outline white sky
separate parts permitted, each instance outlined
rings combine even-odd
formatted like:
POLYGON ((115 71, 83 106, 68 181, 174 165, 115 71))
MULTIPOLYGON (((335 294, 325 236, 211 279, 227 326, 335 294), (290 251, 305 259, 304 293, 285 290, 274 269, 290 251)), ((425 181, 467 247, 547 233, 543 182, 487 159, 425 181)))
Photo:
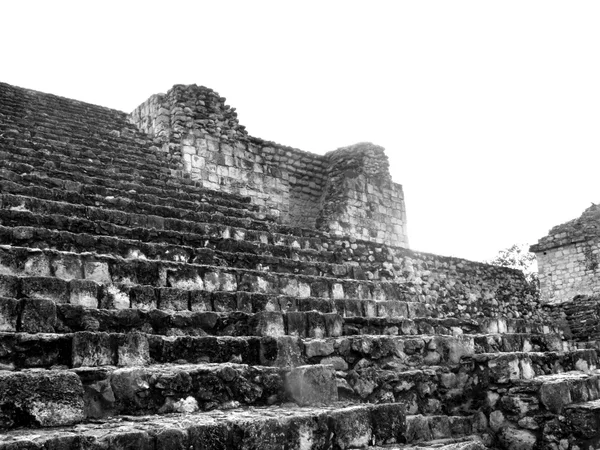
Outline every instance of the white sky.
POLYGON ((216 89, 236 111, 251 135, 319 153, 365 140, 384 146, 390 159, 393 180, 405 186, 409 237, 412 249, 476 260, 487 259, 514 243, 534 243, 555 225, 577 217, 592 202, 599 202, 600 94, 600 1, 399 1, 184 1, 138 2, 123 0, 112 2, 4 1, 0 9, 0 81, 128 111, 156 92, 165 92, 175 83, 194 83, 216 89))

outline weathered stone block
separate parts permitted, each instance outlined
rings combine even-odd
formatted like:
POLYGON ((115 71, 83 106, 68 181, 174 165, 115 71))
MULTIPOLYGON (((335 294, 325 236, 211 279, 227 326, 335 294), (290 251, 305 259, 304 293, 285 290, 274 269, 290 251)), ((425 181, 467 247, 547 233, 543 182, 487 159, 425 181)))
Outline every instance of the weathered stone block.
POLYGON ((56 278, 44 277, 28 277, 22 279, 22 284, 21 282, 23 296, 33 299, 40 299, 51 300, 57 303, 68 303, 69 299, 69 287, 67 282, 56 278))
POLYGON ((92 260, 85 260, 83 263, 83 271, 85 279, 95 281, 102 284, 111 284, 112 280, 109 269, 109 263, 92 260))
POLYGON ((343 323, 344 323, 342 318, 339 314, 335 313, 324 313, 323 316, 325 324, 326 336, 331 337, 338 337, 342 335, 343 331, 343 323))
POLYGON ((8 298, 0 297, 0 332, 13 332, 17 331, 17 324, 19 316, 20 310, 20 301, 13 298, 8 298))
POLYGON ((107 309, 127 309, 131 307, 130 292, 130 288, 125 285, 117 285, 111 284, 107 286, 103 286, 99 301, 100 308, 107 309))
POLYGON ((73 335, 72 343, 73 347, 72 351, 73 367, 91 366, 116 365, 118 361, 118 356, 117 352, 118 344, 117 336, 102 332, 78 332, 73 335))
POLYGON ((169 288, 158 288, 157 290, 159 299, 158 302, 159 309, 164 310, 169 310, 180 311, 189 310, 189 295, 188 291, 183 290, 179 289, 169 288))
POLYGON ((403 441, 404 436, 404 432, 406 428, 406 414, 404 405, 397 403, 389 404, 380 405, 372 410, 371 415, 373 438, 377 445, 399 443, 403 441))
POLYGON ((24 262, 23 273, 30 276, 37 277, 51 277, 52 275, 50 258, 46 255, 42 253, 36 254, 35 253, 29 255, 24 262))
POLYGON ((292 336, 280 336, 276 337, 263 337, 260 341, 260 365, 283 367, 294 367, 303 364, 301 347, 302 343, 300 339, 292 336))
POLYGON ((22 305, 23 308, 21 318, 21 331, 31 333, 53 333, 58 322, 57 319, 57 311, 55 302, 50 300, 28 299, 24 299, 22 305))
POLYGON ((155 290, 155 288, 148 286, 132 286, 129 291, 129 295, 131 303, 132 308, 146 311, 158 308, 158 302, 155 290))
POLYGON ((83 387, 79 378, 76 374, 64 371, 25 371, 23 372, 0 372, 0 427, 5 428, 41 426, 46 427, 71 425, 82 421, 84 417, 83 387))
POLYGON ((337 389, 337 385, 333 368, 329 366, 319 365, 310 365, 306 366, 300 366, 292 369, 286 376, 286 390, 294 401, 301 405, 330 404, 338 400, 337 389))
POLYGON ((306 311, 307 331, 307 336, 311 338, 315 338, 320 339, 327 335, 326 331, 325 320, 322 314, 318 312, 314 311, 306 311))
POLYGON ((212 297, 211 293, 204 291, 199 290, 195 290, 190 292, 190 307, 191 311, 196 311, 200 312, 207 311, 213 311, 212 297))
POLYGON ((285 313, 285 319, 287 331, 288 335, 292 336, 301 337, 306 337, 306 314, 302 312, 293 311, 289 311, 285 313))
POLYGON ((139 366, 148 364, 150 362, 149 345, 146 335, 142 333, 132 332, 134 333, 128 333, 121 339, 119 341, 117 353, 118 365, 121 366, 139 366))
POLYGON ((99 304, 99 287, 97 283, 89 280, 71 280, 69 284, 70 297, 69 304, 92 308, 97 308, 99 304))
POLYGON ((59 278, 67 281, 75 279, 79 279, 83 278, 83 269, 81 261, 79 257, 70 255, 64 255, 60 258, 57 258, 53 260, 51 265, 55 276, 59 278))
POLYGON ((20 283, 20 279, 18 277, 10 275, 0 275, 0 297, 15 298, 19 296, 20 283))
POLYGON ((209 293, 212 305, 215 311, 222 312, 226 312, 237 311, 238 299, 237 293, 227 292, 213 292, 209 293))
POLYGON ((317 356, 326 356, 331 355, 334 351, 334 344, 333 340, 317 339, 312 339, 304 342, 304 348, 306 356, 310 358, 317 356))
POLYGON ((373 429, 371 416, 369 411, 359 407, 354 408, 348 408, 343 411, 334 411, 330 414, 331 422, 331 430, 333 434, 334 448, 344 449, 357 448, 365 448, 372 442, 373 434, 373 429))
POLYGON ((285 336, 285 329, 283 313, 275 311, 265 311, 254 314, 251 323, 253 335, 258 336, 285 336))

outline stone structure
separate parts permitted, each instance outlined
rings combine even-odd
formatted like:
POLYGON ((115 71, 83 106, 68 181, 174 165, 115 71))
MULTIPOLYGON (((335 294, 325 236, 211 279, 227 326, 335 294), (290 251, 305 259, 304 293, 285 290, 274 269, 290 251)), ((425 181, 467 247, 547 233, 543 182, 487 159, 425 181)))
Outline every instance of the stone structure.
POLYGON ((334 151, 323 156, 309 153, 249 136, 244 127, 239 125, 235 109, 225 104, 225 99, 206 87, 176 85, 166 94, 154 95, 132 112, 131 121, 143 131, 154 137, 156 145, 164 152, 183 160, 182 173, 205 187, 249 196, 264 211, 278 218, 279 222, 293 226, 313 228, 329 232, 336 236, 349 236, 381 243, 407 247, 406 216, 402 187, 391 181, 387 157, 381 147, 370 144, 360 144, 334 151))
POLYGON ((585 211, 579 218, 553 228, 548 235, 540 239, 538 243, 532 246, 530 250, 536 254, 538 266, 543 303, 559 303, 570 301, 577 295, 592 295, 600 293, 600 255, 600 205, 593 205, 585 211))
POLYGON ((176 86, 165 95, 153 96, 131 115, 0 83, 0 450, 120 448, 151 449, 267 449, 434 448, 442 450, 524 449, 585 450, 599 443, 600 377, 595 371, 599 358, 592 342, 567 339, 579 331, 537 303, 519 271, 409 250, 406 245, 405 215, 400 187, 391 182, 381 148, 365 143, 318 156, 250 138, 220 97, 206 88, 176 86))

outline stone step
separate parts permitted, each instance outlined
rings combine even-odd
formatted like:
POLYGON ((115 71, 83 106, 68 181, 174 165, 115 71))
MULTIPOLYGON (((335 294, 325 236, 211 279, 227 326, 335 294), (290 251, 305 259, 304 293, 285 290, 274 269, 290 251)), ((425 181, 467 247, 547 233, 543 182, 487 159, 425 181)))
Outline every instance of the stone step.
MULTIPOLYGON (((562 328, 552 325, 529 320, 502 317, 494 318, 469 319, 451 318, 416 317, 412 320, 399 317, 367 317, 357 316, 344 318, 344 334, 369 334, 373 335, 384 334, 448 334, 452 335, 469 334, 491 334, 514 333, 544 334, 562 336, 562 328)), ((575 346, 574 342, 569 344, 575 346)))
POLYGON ((139 160, 121 159, 102 155, 105 161, 94 162, 89 156, 79 157, 81 151, 86 150, 72 151, 73 155, 66 155, 56 154, 46 151, 40 154, 40 150, 13 146, 0 151, 0 158, 5 162, 4 167, 19 174, 34 173, 47 176, 53 178, 64 179, 66 174, 80 173, 86 176, 82 179, 66 178, 84 183, 117 188, 121 183, 125 183, 124 190, 131 190, 130 184, 137 185, 136 191, 143 192, 152 195, 164 196, 166 192, 177 193, 177 197, 183 197, 190 201, 197 199, 232 208, 246 209, 250 211, 257 211, 258 207, 250 202, 250 198, 233 195, 229 197, 206 188, 187 179, 174 177, 169 169, 161 173, 161 166, 157 164, 148 166, 144 155, 140 155, 139 160))
POLYGON ((370 405, 366 404, 356 405, 337 404, 332 406, 318 407, 276 406, 249 408, 238 408, 226 411, 217 410, 208 412, 167 414, 158 416, 118 417, 74 427, 66 426, 51 429, 21 430, 10 431, 0 435, 0 450, 42 449, 51 446, 55 448, 75 448, 76 444, 84 441, 89 448, 127 448, 161 450, 180 448, 208 448, 216 450, 257 449, 273 450, 287 448, 310 449, 337 448, 362 448, 372 443, 377 444, 403 441, 406 431, 405 416, 402 405, 394 404, 370 405))
MULTIPOLYGON (((26 247, 0 246, 0 273, 25 277, 57 277, 51 284, 58 290, 54 292, 43 286, 34 294, 22 294, 27 297, 52 299, 60 303, 68 303, 67 280, 83 279, 104 285, 108 292, 111 285, 120 284, 128 286, 143 285, 199 291, 251 292, 305 298, 374 300, 379 302, 394 301, 419 300, 418 296, 409 293, 406 285, 394 282, 341 279, 310 275, 298 275, 290 273, 277 273, 235 268, 210 266, 206 265, 141 259, 131 260, 105 255, 83 254, 46 250, 31 249, 26 247)), ((174 306, 170 309, 189 309, 189 301, 182 299, 183 303, 174 306)))
POLYGON ((152 168, 157 174, 170 175, 181 173, 181 155, 163 151, 154 145, 153 141, 147 141, 145 136, 138 135, 134 138, 129 129, 113 130, 103 130, 90 136, 66 136, 65 134, 53 133, 38 130, 32 134, 26 126, 7 124, 0 124, 1 140, 4 149, 14 154, 18 157, 27 155, 28 151, 33 152, 31 159, 37 159, 41 156, 51 155, 57 158, 77 160, 82 157, 84 166, 104 159, 112 172, 120 170, 112 167, 115 161, 124 161, 125 167, 130 167, 132 173, 137 169, 152 168), (124 138, 120 134, 129 136, 124 138))
MULTIPOLYGON (((116 256, 127 259, 162 260, 218 266, 243 268, 260 271, 325 276, 332 278, 365 279, 364 273, 355 266, 303 260, 295 260, 270 254, 271 246, 255 246, 239 245, 239 249, 235 248, 237 240, 222 246, 232 251, 224 251, 209 247, 201 248, 160 243, 148 243, 130 239, 108 236, 99 236, 86 233, 76 233, 24 226, 8 227, 0 225, 0 245, 21 246, 30 248, 47 249, 80 253, 93 253, 116 256), (252 250, 252 253, 245 252, 246 249, 252 250)), ((218 244, 220 240, 211 239, 218 244)))
POLYGON ((209 363, 225 363, 232 362, 255 365, 276 366, 302 366, 301 341, 297 338, 283 336, 276 338, 267 337, 167 336, 147 335, 143 333, 130 333, 78 332, 61 334, 45 333, 32 334, 26 333, 0 333, 0 366, 4 370, 17 370, 37 368, 58 368, 97 367, 117 365, 123 367, 144 364, 157 364, 184 363, 188 364, 209 363))
MULTIPOLYGON (((211 202, 215 196, 208 191, 194 194, 184 193, 177 189, 167 189, 153 188, 144 184, 116 182, 107 178, 92 178, 82 175, 75 177, 69 173, 42 173, 25 164, 16 165, 8 162, 3 164, 0 174, 1 179, 12 181, 25 186, 30 185, 40 186, 49 189, 61 189, 91 195, 122 199, 126 201, 141 201, 170 208, 175 207, 185 209, 188 215, 195 211, 206 211, 211 212, 211 205, 213 214, 220 213, 227 216, 260 220, 265 217, 264 213, 258 211, 258 206, 251 204, 236 204, 231 201, 218 201, 211 202)), ((30 199, 31 208, 38 206, 41 202, 30 199)), ((75 204, 70 207, 75 208, 75 204)))
MULTIPOLYGON (((250 366, 243 364, 223 363, 225 364, 169 364, 120 368, 108 366, 97 368, 82 367, 73 371, 80 377, 84 390, 84 419, 95 419, 117 415, 164 414, 179 412, 191 412, 233 408, 241 406, 255 406, 279 404, 295 400, 286 387, 286 371, 275 367, 250 366)), ((338 399, 333 372, 330 368, 325 375, 322 371, 323 379, 319 386, 325 404, 338 399), (329 398, 334 396, 327 390, 327 386, 335 390, 335 398, 329 398), (325 377, 329 376, 329 386, 325 377)))
MULTIPOLYGON (((292 401, 304 404, 330 404, 337 401, 337 388, 332 367, 316 366, 286 370, 273 367, 250 366, 243 364, 224 363, 220 364, 174 364, 130 367, 124 368, 109 366, 98 368, 84 367, 72 370, 26 370, 9 373, 0 371, 0 424, 5 424, 4 428, 34 424, 19 423, 27 413, 31 414, 33 409, 27 403, 32 402, 40 408, 48 404, 48 415, 52 409, 52 401, 58 397, 63 405, 67 403, 70 410, 78 409, 77 416, 82 415, 82 421, 118 415, 163 414, 179 412, 193 412, 218 408, 225 409, 252 405, 256 406, 279 404, 292 401), (65 389, 68 395, 48 392, 52 385, 65 389), (21 387, 27 387, 27 393, 14 392, 21 387), (296 385, 299 383, 310 383, 310 387, 296 385), (73 372, 80 379, 73 379, 73 372)), ((44 427, 50 424, 40 423, 44 427)))
MULTIPOLYGON (((192 291, 175 288, 154 288, 150 286, 102 285, 84 280, 72 280, 68 282, 50 277, 34 277, 24 278, 0 275, 0 298, 2 298, 2 323, 0 327, 6 331, 16 331, 15 324, 19 321, 19 331, 33 332, 44 331, 53 331, 56 324, 56 309, 58 305, 65 304, 92 309, 98 307, 103 310, 114 309, 130 315, 129 311, 150 311, 158 308, 164 313, 180 312, 185 314, 188 310, 194 313, 213 311, 219 313, 226 312, 259 313, 265 311, 334 313, 344 317, 354 317, 358 316, 373 317, 393 316, 411 319, 427 316, 431 313, 423 303, 399 301, 381 301, 350 299, 339 299, 333 300, 309 297, 303 298, 246 292, 214 292, 192 291)), ((346 334, 356 334, 352 329, 346 334)))
MULTIPOLYGON (((8 369, 61 366, 71 367, 113 365, 128 366, 155 362, 170 363, 184 360, 189 363, 239 361, 248 364, 272 365, 271 361, 286 361, 287 365, 318 364, 334 364, 338 370, 356 370, 368 367, 379 367, 384 369, 409 370, 424 366, 458 367, 463 357, 473 356, 485 348, 475 346, 475 338, 469 335, 457 336, 436 336, 428 335, 406 336, 342 336, 327 338, 310 338, 281 334, 254 324, 256 328, 249 330, 258 334, 243 336, 188 335, 157 335, 139 331, 123 333, 99 331, 82 331, 66 333, 32 333, 8 332, 0 333, 0 365, 8 369)), ((510 351, 516 347, 514 335, 496 336, 497 341, 511 342, 510 351)), ((536 355, 540 352, 522 352, 536 355)))
MULTIPOLYGON (((31 300, 0 297, 2 323, 0 331, 66 332, 85 331, 123 332, 140 331, 152 334, 169 335, 229 335, 233 336, 254 335, 291 335, 316 338, 359 335, 452 335, 473 334, 496 335, 497 329, 490 333, 485 324, 473 326, 471 321, 465 325, 454 319, 379 317, 375 318, 357 317, 345 317, 337 313, 324 313, 317 311, 298 311, 216 312, 212 309, 205 311, 180 311, 136 308, 116 309, 87 308, 80 305, 66 304, 55 304, 49 300, 31 300), (376 322, 378 332, 370 332, 375 326, 358 330, 354 325, 358 322, 376 322), (36 310, 44 311, 45 321, 35 324, 36 310)), ((511 327, 506 333, 528 335, 535 345, 538 338, 547 346, 557 346, 558 335, 541 327, 536 330, 511 327)), ((14 277, 0 276, 0 282, 17 283, 21 279, 14 277)), ((72 294, 81 283, 73 280, 69 285, 72 294)), ((143 292, 151 296, 151 290, 145 286, 143 292)), ((475 338, 482 339, 482 335, 475 338)))
POLYGON ((453 438, 437 439, 424 442, 399 445, 394 444, 385 446, 377 446, 369 447, 369 450, 486 450, 489 448, 484 444, 479 436, 474 435, 461 438, 453 438))
POLYGON ((542 375, 548 375, 575 370, 586 372, 598 368, 598 355, 596 351, 591 349, 579 350, 580 349, 563 352, 518 352, 496 353, 482 353, 466 356, 462 359, 461 364, 477 375, 483 387, 495 384, 501 386, 510 384, 518 380, 530 380, 542 375))
MULTIPOLYGON (((70 140, 67 146, 62 145, 58 146, 49 144, 45 136, 37 134, 29 138, 11 134, 9 130, 10 126, 4 125, 5 134, 2 139, 4 151, 10 155, 2 155, 8 160, 42 165, 45 161, 58 166, 65 164, 75 164, 94 169, 103 166, 114 174, 120 173, 132 175, 139 173, 150 172, 155 174, 157 179, 168 180, 173 170, 180 168, 179 160, 168 156, 150 143, 145 146, 141 147, 136 143, 129 149, 118 148, 119 142, 114 147, 106 143, 100 148, 82 139, 70 140)), ((109 140, 114 138, 108 133, 109 140)))
MULTIPOLYGON (((393 258, 389 253, 389 248, 382 245, 354 239, 345 240, 340 238, 333 239, 319 231, 286 226, 269 222, 267 227, 263 222, 246 219, 234 223, 231 218, 226 219, 229 223, 224 223, 224 216, 211 217, 212 222, 202 224, 202 215, 196 215, 193 205, 185 205, 184 209, 176 207, 177 199, 171 199, 163 205, 156 205, 157 197, 149 196, 130 195, 133 199, 112 198, 83 190, 83 193, 34 185, 28 186, 3 178, 0 172, 0 190, 5 193, 26 197, 34 198, 38 201, 47 200, 79 206, 98 206, 104 209, 123 211, 143 216, 149 216, 146 228, 156 228, 159 232, 152 234, 141 228, 123 228, 121 233, 110 226, 110 218, 103 226, 100 234, 118 236, 149 242, 161 242, 195 246, 203 246, 208 239, 235 240, 240 246, 242 243, 267 244, 279 249, 285 247, 291 254, 293 258, 303 259, 301 252, 313 251, 311 258, 325 256, 325 261, 340 263, 347 261, 358 262, 367 270, 379 268, 383 262, 388 264, 393 258), (167 218, 180 220, 183 222, 167 222, 172 226, 183 231, 166 232, 164 222, 167 218), (182 223, 187 219, 193 223, 182 223)), ((51 221, 45 224, 42 219, 25 216, 14 222, 14 226, 35 226, 39 222, 41 228, 64 229, 51 221)), ((127 225, 127 219, 122 220, 113 225, 127 225)), ((74 228, 72 232, 81 233, 82 229, 74 228)))
MULTIPOLYGON (((0 88, 1 105, 4 116, 1 126, 5 140, 22 140, 25 135, 31 140, 41 141, 54 150, 58 148, 71 148, 83 145, 98 148, 107 153, 120 151, 124 154, 133 156, 141 154, 154 144, 152 139, 143 133, 139 132, 135 126, 130 123, 126 114, 119 111, 109 110, 103 110, 94 105, 86 105, 85 108, 72 109, 74 101, 68 100, 71 104, 64 103, 57 108, 47 108, 32 96, 23 97, 14 104, 6 97, 0 88), (27 115, 23 115, 23 103, 30 105, 27 115)), ((173 159, 168 154, 164 155, 160 154, 154 156, 167 162, 173 159)))
MULTIPOLYGON (((196 246, 204 246, 209 235, 215 238, 227 238, 231 236, 237 240, 249 240, 257 243, 268 242, 285 245, 276 234, 269 236, 271 228, 281 231, 282 226, 274 227, 270 220, 258 220, 251 217, 227 216, 219 212, 183 210, 180 215, 186 219, 167 217, 179 213, 169 206, 161 207, 146 204, 141 206, 138 212, 134 212, 135 205, 117 200, 116 204, 110 206, 110 200, 104 207, 86 206, 71 203, 50 201, 27 196, 27 201, 3 202, 0 212, 0 219, 5 226, 26 226, 69 231, 76 233, 83 233, 114 236, 143 241, 196 246)), ((296 242, 298 238, 287 237, 289 242, 296 242)))
POLYGON ((82 130, 87 130, 87 127, 81 127, 82 118, 90 115, 90 124, 94 123, 99 124, 106 122, 119 121, 130 126, 127 120, 127 114, 120 111, 84 102, 14 86, 4 83, 0 83, 0 97, 3 101, 2 106, 4 112, 10 111, 13 118, 23 118, 32 116, 53 120, 54 112, 58 111, 62 113, 58 118, 54 119, 57 126, 73 124, 82 130), (24 107, 28 104, 31 106, 31 110, 24 107))
MULTIPOLYGON (((56 234, 69 242, 71 235, 97 236, 95 239, 112 237, 116 239, 135 242, 139 246, 146 244, 145 249, 148 254, 153 254, 152 244, 159 244, 198 248, 210 248, 233 252, 239 251, 254 254, 263 253, 300 261, 312 261, 316 263, 343 264, 344 260, 337 258, 333 252, 326 251, 320 242, 274 233, 269 232, 265 224, 249 224, 247 219, 216 217, 207 213, 193 213, 198 222, 168 218, 140 213, 124 213, 116 209, 88 207, 74 207, 70 204, 59 202, 49 202, 48 209, 43 208, 39 213, 24 209, 24 202, 11 203, 1 202, 0 207, 0 220, 6 228, 15 229, 5 238, 15 242, 21 239, 27 239, 29 233, 35 233, 38 238, 53 239, 56 234), (235 226, 240 224, 246 226, 250 225, 265 228, 261 230, 252 230, 235 226), (313 245, 319 249, 300 248, 299 239, 307 246, 313 245), (22 229, 26 230, 24 236, 18 231, 22 229), (219 222, 210 223, 213 218, 219 222), (74 217, 73 213, 81 214, 74 217), (66 232, 72 235, 61 234, 66 232)), ((360 267, 352 266, 353 276, 360 279, 368 278, 360 267)), ((108 244, 106 240, 100 242, 105 248, 108 244)), ((38 198, 35 203, 42 203, 38 198)))
POLYGON ((600 444, 600 399, 582 402, 566 406, 563 412, 566 422, 558 430, 556 438, 568 439, 572 445, 578 445, 582 448, 597 448, 600 444))

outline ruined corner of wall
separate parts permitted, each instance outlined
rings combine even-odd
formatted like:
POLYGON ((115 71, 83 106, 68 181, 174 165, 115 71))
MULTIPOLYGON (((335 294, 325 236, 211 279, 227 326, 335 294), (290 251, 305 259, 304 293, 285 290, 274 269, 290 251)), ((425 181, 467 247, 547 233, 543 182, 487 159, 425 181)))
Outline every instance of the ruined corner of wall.
POLYGON ((408 247, 406 228, 406 213, 402 186, 392 181, 389 171, 389 162, 383 147, 368 143, 360 143, 341 148, 326 154, 326 181, 321 200, 321 209, 316 227, 337 235, 346 236, 397 246, 408 247))

